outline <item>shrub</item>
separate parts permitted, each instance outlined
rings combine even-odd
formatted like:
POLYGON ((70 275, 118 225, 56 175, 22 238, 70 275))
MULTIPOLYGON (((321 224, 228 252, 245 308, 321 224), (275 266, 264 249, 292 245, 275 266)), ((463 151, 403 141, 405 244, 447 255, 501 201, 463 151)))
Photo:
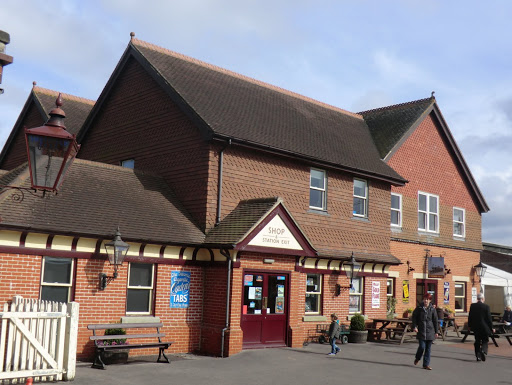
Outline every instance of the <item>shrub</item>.
MULTIPOLYGON (((101 344, 104 345, 125 345, 127 344, 126 339, 111 339, 109 340, 103 340, 101 344)), ((126 330, 121 328, 113 328, 109 329, 106 329, 104 335, 126 335, 126 330)))
POLYGON ((358 331, 362 331, 366 330, 365 319, 364 321, 364 316, 358 313, 356 313, 351 317, 350 324, 350 329, 353 330, 358 331))

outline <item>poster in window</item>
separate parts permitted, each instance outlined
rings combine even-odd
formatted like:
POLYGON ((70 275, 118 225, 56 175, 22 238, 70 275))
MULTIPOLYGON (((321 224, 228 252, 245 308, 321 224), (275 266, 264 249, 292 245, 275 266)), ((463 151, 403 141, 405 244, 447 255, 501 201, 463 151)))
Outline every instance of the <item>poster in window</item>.
POLYGON ((379 308, 380 306, 380 281, 372 281, 372 308, 379 308))
POLYGON ((190 286, 190 281, 191 273, 182 271, 171 271, 171 277, 170 300, 170 308, 189 308, 190 286))
POLYGON ((257 300, 261 300, 262 298, 262 287, 255 287, 254 290, 255 288, 254 299, 257 300))
POLYGON ((245 275, 244 278, 244 286, 253 286, 253 275, 245 275))
POLYGON ((256 282, 262 282, 263 280, 263 276, 261 275, 257 275, 256 278, 256 282))
POLYGON ((275 309, 275 313, 284 313, 284 297, 276 297, 275 309))
POLYGON ((443 273, 445 272, 444 267, 444 257, 432 257, 428 258, 428 277, 431 278, 444 278, 445 274, 443 273))
POLYGON ((449 304, 449 291, 450 283, 448 282, 444 282, 444 301, 443 299, 444 304, 449 304))
POLYGON ((284 297, 285 290, 284 285, 277 285, 277 293, 279 297, 284 297))
POLYGON ((404 280, 402 285, 403 289, 403 303, 409 303, 409 280, 404 280))

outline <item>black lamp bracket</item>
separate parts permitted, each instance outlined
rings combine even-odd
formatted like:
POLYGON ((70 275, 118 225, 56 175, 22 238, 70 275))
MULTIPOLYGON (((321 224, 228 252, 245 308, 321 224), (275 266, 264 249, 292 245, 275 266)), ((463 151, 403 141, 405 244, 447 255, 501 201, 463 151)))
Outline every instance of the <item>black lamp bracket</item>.
POLYGON ((43 190, 42 195, 38 195, 36 189, 26 187, 22 187, 6 185, 0 185, 0 189, 11 189, 18 190, 12 194, 11 199, 13 202, 20 203, 24 200, 25 196, 24 192, 26 191, 27 192, 36 197, 40 198, 44 198, 45 196, 46 190, 43 190))
POLYGON ((105 290, 106 286, 111 282, 118 277, 117 269, 115 269, 114 274, 111 276, 106 276, 108 275, 104 273, 100 273, 99 276, 99 290, 105 290))

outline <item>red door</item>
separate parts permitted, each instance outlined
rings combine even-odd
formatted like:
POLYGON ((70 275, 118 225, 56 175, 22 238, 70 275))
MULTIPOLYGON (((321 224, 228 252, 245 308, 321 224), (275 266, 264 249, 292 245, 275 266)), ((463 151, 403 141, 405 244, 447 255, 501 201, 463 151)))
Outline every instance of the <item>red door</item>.
POLYGON ((242 308, 241 325, 243 333, 243 348, 253 348, 273 346, 286 346, 288 283, 289 278, 287 274, 266 273, 259 273, 246 272, 244 275, 244 284, 242 308))
POLYGON ((427 293, 431 294, 433 298, 431 303, 437 305, 437 281, 433 280, 417 280, 416 287, 416 299, 417 305, 421 304, 423 300, 423 296, 427 293))

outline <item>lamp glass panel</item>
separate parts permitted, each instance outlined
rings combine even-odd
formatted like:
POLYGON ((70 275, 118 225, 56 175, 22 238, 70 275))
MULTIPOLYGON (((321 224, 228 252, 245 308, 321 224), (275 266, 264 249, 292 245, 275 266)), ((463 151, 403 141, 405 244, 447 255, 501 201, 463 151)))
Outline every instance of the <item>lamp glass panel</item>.
POLYGON ((50 188, 57 188, 56 183, 69 146, 72 141, 68 139, 41 136, 28 134, 27 136, 30 160, 29 163, 32 174, 32 183, 33 187, 50 188))

